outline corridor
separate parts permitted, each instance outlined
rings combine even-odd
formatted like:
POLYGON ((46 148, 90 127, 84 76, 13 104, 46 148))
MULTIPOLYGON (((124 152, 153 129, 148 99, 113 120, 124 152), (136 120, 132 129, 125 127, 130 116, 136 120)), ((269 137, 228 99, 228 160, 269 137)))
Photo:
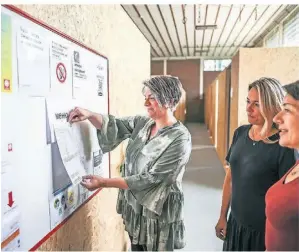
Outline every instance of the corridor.
POLYGON ((192 151, 191 158, 187 166, 183 181, 183 187, 185 195, 185 221, 187 237, 187 246, 182 250, 187 251, 212 250, 214 251, 222 249, 222 241, 215 236, 215 226, 219 216, 221 201, 222 186, 225 173, 216 153, 214 146, 212 145, 205 125, 193 123, 186 125, 192 136, 192 151))

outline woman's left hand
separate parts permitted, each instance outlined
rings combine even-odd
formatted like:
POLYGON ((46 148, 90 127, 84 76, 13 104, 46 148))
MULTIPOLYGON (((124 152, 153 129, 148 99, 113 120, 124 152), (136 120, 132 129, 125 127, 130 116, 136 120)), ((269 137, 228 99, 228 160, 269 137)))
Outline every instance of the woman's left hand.
POLYGON ((93 175, 82 176, 82 182, 80 184, 84 187, 88 189, 89 191, 93 191, 102 187, 105 187, 105 179, 99 176, 93 175))

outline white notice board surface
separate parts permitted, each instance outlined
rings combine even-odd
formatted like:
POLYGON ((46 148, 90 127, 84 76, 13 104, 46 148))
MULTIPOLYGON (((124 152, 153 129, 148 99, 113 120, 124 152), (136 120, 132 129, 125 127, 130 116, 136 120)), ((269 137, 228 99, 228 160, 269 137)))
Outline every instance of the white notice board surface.
POLYGON ((104 114, 109 114, 108 83, 108 59, 65 35, 32 18, 27 14, 12 6, 1 6, 1 120, 1 194, 2 198, 1 211, 2 228, 1 245, 2 251, 35 250, 69 218, 80 207, 96 194, 85 189, 79 184, 82 174, 96 174, 105 177, 110 177, 109 154, 103 154, 98 142, 96 129, 87 121, 70 125, 67 121, 68 112, 75 106, 80 106, 104 114))

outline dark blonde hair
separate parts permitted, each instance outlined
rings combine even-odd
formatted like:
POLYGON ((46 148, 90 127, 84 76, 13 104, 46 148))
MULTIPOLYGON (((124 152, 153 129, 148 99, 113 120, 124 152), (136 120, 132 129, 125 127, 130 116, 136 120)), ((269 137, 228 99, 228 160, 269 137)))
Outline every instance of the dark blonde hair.
POLYGON ((281 84, 278 80, 273 78, 264 77, 255 81, 249 85, 249 90, 255 88, 259 94, 260 110, 265 122, 261 131, 261 136, 266 136, 270 132, 272 128, 275 124, 273 123, 273 119, 277 113, 281 111, 281 104, 284 98, 285 92, 281 84))

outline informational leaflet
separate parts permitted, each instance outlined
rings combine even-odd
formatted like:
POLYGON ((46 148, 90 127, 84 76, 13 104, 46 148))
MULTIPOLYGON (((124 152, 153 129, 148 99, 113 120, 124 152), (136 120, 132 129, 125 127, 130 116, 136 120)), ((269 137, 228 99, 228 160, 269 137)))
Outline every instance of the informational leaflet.
POLYGON ((17 52, 18 70, 19 88, 19 92, 31 96, 45 96, 49 93, 50 89, 50 76, 49 53, 49 45, 46 39, 41 35, 39 31, 33 28, 29 28, 21 24, 18 28, 17 35, 17 52))
POLYGON ((64 166, 59 150, 57 142, 53 143, 51 143, 51 150, 52 170, 52 182, 51 193, 56 194, 64 190, 68 187, 72 185, 72 181, 71 181, 67 172, 64 166))
POLYGON ((96 130, 94 126, 87 120, 86 121, 80 122, 74 124, 74 130, 76 135, 78 135, 78 142, 81 159, 84 164, 84 166, 86 174, 92 174, 93 170, 92 155, 94 139, 94 134, 96 130))
MULTIPOLYGON (((89 135, 89 127, 85 127, 89 123, 83 122, 70 124, 67 120, 70 112, 74 107, 75 101, 66 99, 47 99, 47 105, 48 121, 49 127, 47 127, 51 132, 46 135, 51 135, 51 143, 57 143, 59 154, 59 158, 56 154, 56 160, 54 163, 52 155, 52 163, 55 164, 54 170, 63 165, 56 166, 61 160, 65 168, 72 183, 77 185, 82 180, 82 176, 86 174, 85 166, 87 166, 87 162, 90 158, 92 149, 91 145, 92 143, 89 135)), ((52 146, 52 150, 57 154, 57 149, 52 146)), ((53 174, 62 174, 55 172, 53 171, 53 174)))
POLYGON ((107 82, 107 70, 108 64, 106 59, 102 58, 96 57, 96 55, 93 55, 94 59, 93 61, 96 63, 93 67, 95 67, 94 74, 95 72, 96 81, 97 85, 96 86, 96 92, 97 96, 102 97, 104 97, 105 99, 109 98, 104 94, 107 94, 107 87, 108 89, 107 82))
POLYGON ((74 212, 77 207, 81 204, 80 202, 79 185, 77 186, 72 186, 68 188, 62 192, 54 196, 50 202, 51 227, 52 230, 54 228, 60 223, 72 213, 74 212))
POLYGON ((21 250, 21 241, 20 234, 20 230, 19 228, 16 230, 1 243, 1 251, 16 251, 21 250))
POLYGON ((107 95, 107 60, 94 54, 90 52, 83 52, 79 49, 73 49, 72 63, 73 67, 73 98, 77 99, 84 98, 88 97, 90 99, 98 97, 103 97, 108 98, 107 95))
POLYGON ((68 123, 54 123, 54 129, 57 142, 61 157, 65 168, 74 186, 78 184, 82 181, 82 176, 86 174, 84 167, 84 161, 80 157, 80 152, 79 148, 78 135, 77 136, 74 129, 75 125, 73 127, 68 123))
POLYGON ((84 203, 87 199, 88 201, 89 196, 94 192, 90 192, 89 190, 82 186, 79 186, 80 203, 80 205, 84 203))
POLYGON ((70 47, 62 40, 55 39, 51 41, 50 52, 51 76, 51 95, 57 97, 72 98, 72 73, 71 52, 70 47))
POLYGON ((10 16, 3 13, 1 13, 1 91, 7 93, 11 93, 12 91, 13 86, 12 79, 12 27, 11 18, 10 16))
POLYGON ((47 99, 46 98, 47 123, 47 130, 50 132, 47 132, 47 138, 51 138, 49 139, 52 143, 57 141, 56 140, 54 132, 54 124, 56 123, 60 123, 69 124, 67 121, 68 116, 70 111, 75 108, 75 101, 71 99, 67 99, 60 98, 56 99, 55 97, 52 97, 47 99))
POLYGON ((88 66, 89 61, 87 56, 86 53, 82 53, 82 51, 78 49, 74 50, 73 53, 72 61, 73 67, 73 98, 77 99, 83 97, 85 97, 88 93, 89 86, 91 86, 92 82, 90 78, 88 66))
MULTIPOLYGON (((13 157, 8 157, 11 155, 3 154, 4 150, 2 148, 1 173, 1 179, 2 183, 1 187, 2 203, 2 224, 1 231, 2 229, 1 246, 1 250, 18 250, 21 244, 20 241, 20 216, 19 207, 16 201, 15 196, 15 187, 13 181, 15 180, 14 175, 13 157)), ((13 152, 13 146, 11 142, 8 146, 7 152, 13 152)))
POLYGON ((98 150, 93 152, 93 170, 94 168, 93 173, 94 175, 98 175, 103 176, 102 171, 102 167, 103 153, 101 149, 98 150))
MULTIPOLYGON (((19 250, 21 245, 20 234, 20 210, 16 196, 17 185, 16 182, 17 173, 16 164, 15 145, 16 141, 14 129, 15 119, 13 113, 11 113, 3 107, 1 107, 2 119, 6 123, 1 126, 1 177, 1 220, 2 218, 1 227, 1 250, 19 250)), ((13 97, 3 97, 7 105, 12 105, 14 100, 9 100, 13 97)))

